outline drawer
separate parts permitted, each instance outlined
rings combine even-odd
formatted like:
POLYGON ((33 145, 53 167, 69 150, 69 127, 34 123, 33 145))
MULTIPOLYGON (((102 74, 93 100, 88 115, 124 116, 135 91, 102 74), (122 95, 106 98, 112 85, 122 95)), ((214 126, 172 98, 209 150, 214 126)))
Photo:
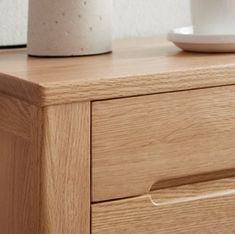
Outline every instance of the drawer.
POLYGON ((180 186, 154 191, 150 194, 134 198, 105 202, 92 205, 92 234, 133 234, 167 234, 171 233, 178 234, 190 234, 194 233, 203 234, 210 234, 208 233, 219 234, 223 233, 230 234, 235 233, 235 178, 228 178, 226 179, 180 186))
POLYGON ((96 202, 136 196, 147 194, 154 183, 189 176, 227 170, 235 169, 235 86, 224 87, 178 92, 101 101, 93 102, 92 107, 92 201, 96 202))

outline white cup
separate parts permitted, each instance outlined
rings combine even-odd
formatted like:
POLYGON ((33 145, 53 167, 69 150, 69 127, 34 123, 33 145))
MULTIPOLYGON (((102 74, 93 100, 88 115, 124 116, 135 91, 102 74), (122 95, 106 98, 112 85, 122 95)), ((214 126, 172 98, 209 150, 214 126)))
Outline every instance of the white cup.
POLYGON ((194 29, 194 33, 204 35, 213 34, 211 35, 235 34, 235 0, 191 0, 191 5, 192 21, 194 29))

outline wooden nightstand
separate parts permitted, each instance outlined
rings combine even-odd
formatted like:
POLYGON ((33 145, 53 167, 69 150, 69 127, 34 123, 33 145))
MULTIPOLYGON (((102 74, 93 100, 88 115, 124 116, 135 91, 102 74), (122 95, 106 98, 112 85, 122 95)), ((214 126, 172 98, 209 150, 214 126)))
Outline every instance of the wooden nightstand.
POLYGON ((235 62, 235 54, 199 54, 183 53, 168 42, 151 39, 137 39, 115 42, 113 53, 100 56, 73 58, 28 58, 24 50, 1 50, 0 56, 0 234, 115 234, 198 233, 235 233, 235 62))

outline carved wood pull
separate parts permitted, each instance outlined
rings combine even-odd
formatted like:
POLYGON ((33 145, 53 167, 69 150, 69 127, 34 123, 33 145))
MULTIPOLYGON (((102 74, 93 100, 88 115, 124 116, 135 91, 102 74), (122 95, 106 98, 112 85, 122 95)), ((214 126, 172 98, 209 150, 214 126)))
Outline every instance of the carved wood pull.
POLYGON ((200 175, 181 178, 165 181, 160 182, 153 185, 150 191, 150 198, 153 204, 157 206, 162 205, 166 205, 187 202, 205 199, 231 195, 235 195, 235 173, 234 169, 229 171, 223 171, 223 172, 200 175))

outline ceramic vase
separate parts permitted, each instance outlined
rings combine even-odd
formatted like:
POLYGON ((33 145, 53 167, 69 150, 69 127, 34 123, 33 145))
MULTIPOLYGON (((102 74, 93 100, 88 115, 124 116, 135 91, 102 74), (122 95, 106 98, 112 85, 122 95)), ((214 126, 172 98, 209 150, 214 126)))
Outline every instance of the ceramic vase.
POLYGON ((77 56, 98 54, 110 52, 112 49, 112 0, 29 0, 29 11, 28 34, 28 54, 36 56, 77 56))

